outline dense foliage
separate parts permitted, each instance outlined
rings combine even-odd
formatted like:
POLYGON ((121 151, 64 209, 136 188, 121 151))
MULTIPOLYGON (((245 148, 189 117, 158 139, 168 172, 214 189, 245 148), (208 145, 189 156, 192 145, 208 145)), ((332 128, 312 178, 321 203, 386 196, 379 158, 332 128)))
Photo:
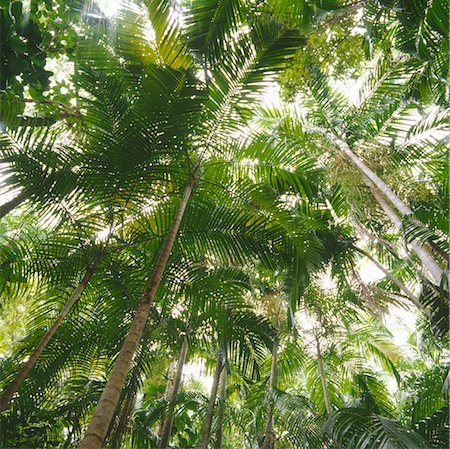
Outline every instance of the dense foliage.
POLYGON ((165 448, 264 449, 406 449, 447 448, 449 443, 449 257, 448 58, 448 2, 441 0, 294 0, 250 0, 16 1, 0 1, 0 177, 2 198, 0 216, 0 448, 123 449, 165 448))

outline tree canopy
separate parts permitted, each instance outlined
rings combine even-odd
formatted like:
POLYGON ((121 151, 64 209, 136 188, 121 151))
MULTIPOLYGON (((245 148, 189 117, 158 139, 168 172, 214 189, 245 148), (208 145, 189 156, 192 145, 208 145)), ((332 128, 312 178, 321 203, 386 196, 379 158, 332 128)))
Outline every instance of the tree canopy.
POLYGON ((449 443, 449 299, 448 2, 441 0, 190 0, 11 1, 0 1, 0 448, 39 449, 182 449, 445 449, 449 443))

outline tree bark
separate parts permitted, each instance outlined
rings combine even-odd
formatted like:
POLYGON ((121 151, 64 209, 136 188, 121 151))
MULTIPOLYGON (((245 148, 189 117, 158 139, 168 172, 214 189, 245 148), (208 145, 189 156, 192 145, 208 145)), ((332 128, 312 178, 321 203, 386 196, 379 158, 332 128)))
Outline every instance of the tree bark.
POLYGON ((420 301, 418 297, 413 294, 406 286, 381 264, 369 253, 356 246, 352 246, 356 251, 368 258, 371 262, 375 264, 379 270, 383 272, 417 307, 424 311, 425 314, 430 315, 430 313, 420 301))
POLYGON ((2 218, 21 204, 28 198, 28 195, 24 192, 20 192, 16 197, 12 199, 8 202, 0 206, 0 219, 2 218))
POLYGON ((164 422, 162 427, 158 449, 166 449, 168 445, 172 429, 173 423, 173 412, 175 407, 175 403, 180 389, 183 369, 187 354, 188 348, 188 341, 187 337, 184 337, 181 348, 178 361, 177 368, 171 395, 170 396, 169 412, 167 417, 164 422))
MULTIPOLYGON (((413 240, 410 244, 411 248, 421 261, 423 265, 430 273, 439 286, 443 273, 443 270, 436 262, 431 254, 421 245, 417 241, 413 240)), ((391 222, 400 230, 402 225, 401 219, 397 215, 377 189, 372 186, 370 186, 373 196, 384 211, 391 222)))
POLYGON ((219 384, 220 376, 223 366, 221 358, 221 353, 219 348, 217 357, 215 370, 213 378, 213 383, 211 388, 210 399, 209 397, 208 407, 202 432, 202 438, 201 442, 200 449, 207 449, 208 444, 210 437, 215 404, 217 396, 218 388, 219 384))
POLYGON ((275 338, 272 353, 272 358, 271 369, 268 388, 268 392, 269 400, 267 413, 266 426, 263 444, 262 449, 269 449, 273 448, 274 441, 273 426, 274 398, 273 400, 273 389, 275 386, 277 379, 277 362, 279 341, 275 338))
POLYGON ((220 382, 219 398, 217 418, 217 425, 215 433, 215 442, 214 449, 222 449, 223 425, 224 413, 225 409, 226 393, 227 371, 226 367, 223 367, 220 382))
POLYGON ((111 449, 120 449, 122 440, 126 432, 130 416, 133 409, 134 403, 134 396, 129 396, 126 401, 121 414, 117 428, 111 441, 111 449))
POLYGON ((317 356, 318 368, 322 386, 323 392, 326 411, 327 415, 331 415, 332 411, 331 402, 330 403, 329 392, 327 382, 325 374, 323 362, 320 345, 319 339, 320 338, 316 337, 316 346, 317 356))
POLYGON ((144 292, 127 335, 119 352, 104 390, 100 398, 89 426, 79 448, 84 449, 101 449, 104 440, 114 413, 137 347, 142 337, 149 314, 176 238, 185 209, 195 184, 194 170, 185 188, 177 211, 173 220, 172 227, 167 235, 152 275, 144 292))
POLYGON ((47 331, 20 370, 13 381, 8 386, 4 391, 0 399, 0 412, 6 410, 11 399, 16 392, 17 392, 49 342, 54 335, 64 319, 83 292, 89 281, 96 269, 100 260, 101 255, 99 254, 91 267, 88 268, 83 278, 63 308, 60 312, 52 325, 47 331))

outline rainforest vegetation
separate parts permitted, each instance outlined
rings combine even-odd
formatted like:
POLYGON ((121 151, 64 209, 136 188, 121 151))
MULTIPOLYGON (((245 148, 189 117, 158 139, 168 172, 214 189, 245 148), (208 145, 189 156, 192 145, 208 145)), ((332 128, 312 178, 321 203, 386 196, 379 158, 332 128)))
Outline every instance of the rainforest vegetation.
POLYGON ((0 13, 0 449, 446 449, 449 444, 449 192, 448 115, 449 29, 448 0, 1 0, 0 13))

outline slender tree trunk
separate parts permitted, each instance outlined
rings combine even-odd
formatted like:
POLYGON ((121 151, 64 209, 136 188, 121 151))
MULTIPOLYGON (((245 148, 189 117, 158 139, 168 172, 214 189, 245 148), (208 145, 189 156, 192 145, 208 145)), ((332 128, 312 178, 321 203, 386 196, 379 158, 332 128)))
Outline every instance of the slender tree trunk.
MULTIPOLYGON (((415 216, 414 212, 399 198, 387 184, 372 170, 352 151, 348 144, 334 135, 330 135, 330 137, 337 145, 345 156, 355 164, 360 170, 390 202, 400 212, 401 216, 410 216, 411 221, 417 225, 427 229, 427 226, 418 219, 415 216)), ((436 248, 437 252, 446 260, 448 259, 448 255, 443 252, 440 248, 436 248)), ((429 243, 434 246, 434 241, 429 243)))
POLYGON ((416 306, 422 310, 429 316, 429 311, 425 307, 419 300, 419 298, 412 293, 406 286, 381 264, 369 253, 356 246, 352 246, 356 251, 368 258, 371 262, 375 264, 379 270, 383 272, 416 306))
POLYGON ((25 201, 28 197, 25 192, 21 192, 23 193, 19 193, 16 197, 12 199, 8 202, 0 206, 0 219, 2 218, 25 201))
POLYGON ((120 449, 122 440, 126 432, 130 416, 133 409, 134 404, 135 400, 134 396, 129 396, 126 401, 123 408, 119 421, 117 428, 111 441, 111 449, 120 449))
POLYGON ((223 367, 220 382, 219 399, 217 419, 217 425, 215 433, 215 442, 214 449, 222 449, 223 425, 224 413, 225 409, 226 393, 227 371, 226 367, 223 367))
POLYGON ((329 392, 327 382, 325 374, 322 355, 320 345, 319 339, 320 338, 316 337, 316 346, 317 356, 318 368, 322 386, 323 392, 326 411, 327 415, 331 415, 332 411, 331 402, 330 403, 329 392))
POLYGON ((273 448, 274 441, 273 426, 274 398, 273 400, 273 389, 275 386, 277 379, 277 363, 279 342, 278 339, 275 339, 273 344, 271 369, 268 388, 269 398, 268 408, 267 413, 266 426, 263 444, 262 449, 269 449, 273 448))
MULTIPOLYGON (((169 368, 168 377, 167 379, 166 386, 163 397, 165 401, 170 402, 173 390, 174 380, 176 373, 176 369, 177 361, 173 360, 170 365, 169 368)), ((161 437, 164 424, 165 420, 163 419, 162 419, 159 425, 158 433, 159 437, 161 437)))
MULTIPOLYGON (((413 240, 410 244, 411 248, 421 261, 423 265, 431 274, 437 284, 440 283, 443 272, 442 268, 437 264, 432 255, 428 252, 426 248, 419 244, 417 241, 413 240)), ((399 229, 401 229, 402 224, 401 220, 376 188, 370 186, 373 196, 384 211, 392 223, 399 229)))
POLYGON ((164 422, 162 427, 158 449, 166 449, 168 445, 172 429, 173 423, 173 413, 176 399, 178 395, 180 389, 183 369, 187 354, 188 348, 188 341, 187 337, 184 337, 181 348, 178 361, 177 368, 171 395, 170 396, 169 412, 167 417, 164 422))
POLYGON ((49 342, 54 335, 64 319, 84 290, 97 267, 101 256, 99 254, 92 266, 87 269, 83 278, 55 320, 51 327, 47 331, 20 370, 13 381, 5 389, 0 399, 0 412, 6 410, 11 399, 16 392, 17 392, 49 342))
POLYGON ((371 232, 360 224, 357 220, 351 218, 351 223, 356 229, 358 233, 364 236, 368 237, 372 244, 376 241, 380 243, 384 247, 398 259, 401 259, 393 245, 388 241, 371 232))
POLYGON ((336 144, 344 155, 359 168, 362 173, 373 182, 376 187, 399 211, 403 215, 414 215, 413 211, 404 203, 382 179, 372 170, 354 153, 346 142, 334 135, 329 135, 330 139, 336 144))
MULTIPOLYGON (((375 198, 391 220, 399 229, 401 226, 401 221, 386 201, 382 196, 383 194, 395 207, 403 217, 405 215, 412 217, 412 221, 420 226, 427 227, 415 217, 413 212, 393 191, 376 173, 372 170, 353 152, 348 144, 333 134, 329 134, 329 138, 334 142, 345 156, 358 167, 363 174, 372 182, 375 188, 371 187, 372 192, 375 198), (385 209, 386 205, 390 212, 385 209), (381 204, 380 199, 385 204, 381 204)), ((443 271, 435 261, 433 257, 417 242, 414 241, 410 243, 414 251, 422 261, 424 265, 430 272, 437 283, 440 283, 443 271)))
POLYGON ((98 403, 87 431, 80 445, 80 449, 100 449, 102 445, 115 410, 137 347, 140 341, 156 294, 170 255, 187 204, 193 189, 195 180, 193 172, 186 186, 178 209, 173 220, 172 227, 167 235, 152 275, 142 297, 125 340, 117 357, 107 383, 98 403))
POLYGON ((218 352, 215 370, 213 378, 213 384, 212 384, 208 407, 202 432, 202 439, 200 449, 207 449, 208 444, 210 437, 215 404, 217 396, 218 388, 219 384, 220 376, 223 366, 221 358, 220 348, 218 352))

